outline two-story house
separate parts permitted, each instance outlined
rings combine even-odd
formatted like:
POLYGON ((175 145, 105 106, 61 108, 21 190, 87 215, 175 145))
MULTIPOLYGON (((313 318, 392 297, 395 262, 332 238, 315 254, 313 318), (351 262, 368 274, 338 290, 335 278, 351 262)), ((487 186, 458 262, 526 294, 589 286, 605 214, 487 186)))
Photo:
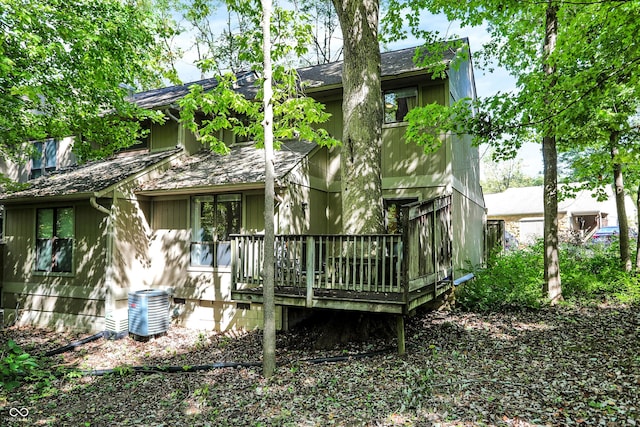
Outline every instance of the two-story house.
MULTIPOLYGON (((174 321, 183 325, 220 330, 259 327, 262 321, 260 296, 244 283, 250 276, 260 288, 260 271, 259 254, 254 250, 264 227, 264 152, 230 134, 223 135, 232 150, 226 157, 210 152, 176 119, 180 113, 176 102, 188 92, 188 85, 149 91, 135 95, 134 101, 143 107, 164 110, 169 118, 163 125, 152 124, 146 146, 99 161, 53 171, 48 169, 47 157, 24 172, 33 178, 24 190, 0 195, 0 203, 4 205, 4 271, 2 277, 2 306, 7 313, 17 309, 20 323, 91 330, 126 329, 128 293, 143 289, 170 289, 174 321)), ((465 263, 481 264, 484 250, 485 207, 479 183, 479 156, 470 139, 446 134, 441 148, 433 155, 403 141, 407 110, 433 102, 448 104, 462 98, 476 98, 471 60, 448 70, 446 79, 433 79, 427 70, 414 66, 412 48, 382 54, 382 81, 385 116, 383 127, 382 181, 388 233, 369 241, 368 246, 347 245, 355 254, 335 255, 326 238, 341 233, 340 175, 340 148, 327 148, 303 141, 284 141, 276 156, 276 232, 308 246, 294 258, 286 259, 304 267, 296 270, 310 291, 321 284, 345 284, 350 292, 356 291, 355 282, 367 283, 367 294, 379 303, 360 302, 350 307, 403 313, 426 301, 425 286, 435 286, 461 276, 465 263), (436 231, 436 222, 446 225, 439 233, 399 236, 402 220, 400 211, 436 231), (411 240, 430 251, 428 256, 406 251, 411 240), (396 295, 410 296, 411 304, 383 301, 396 295), (425 208, 422 202, 445 199, 425 208), (403 210, 408 203, 413 210, 403 210)), ((325 104, 332 117, 325 127, 338 140, 342 131, 342 99, 341 62, 299 69, 307 94, 325 104)), ((279 299, 278 322, 287 321, 287 306, 327 307, 327 298, 316 288, 316 295, 279 299)), ((246 78, 238 89, 252 96, 252 79, 246 78)), ((206 89, 217 83, 212 79, 198 82, 206 89)), ((283 237, 290 254, 295 247, 283 237)))

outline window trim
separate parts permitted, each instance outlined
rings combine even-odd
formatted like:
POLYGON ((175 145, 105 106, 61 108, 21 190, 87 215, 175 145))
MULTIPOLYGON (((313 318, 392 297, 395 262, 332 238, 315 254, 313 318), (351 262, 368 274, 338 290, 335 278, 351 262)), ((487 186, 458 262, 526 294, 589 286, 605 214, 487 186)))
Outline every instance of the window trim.
POLYGON ((32 156, 29 163, 29 169, 28 180, 32 180, 48 174, 59 169, 59 163, 58 154, 60 142, 57 138, 46 138, 42 140, 31 142, 35 146, 40 146, 39 151, 36 147, 36 153, 40 152, 40 158, 38 159, 40 163, 40 167, 35 167, 34 164, 35 157, 32 156), (55 159, 55 166, 47 166, 49 158, 47 155, 47 147, 50 143, 55 145, 54 153, 55 159), (38 171, 38 175, 34 177, 34 171, 38 171))
MULTIPOLYGON (((240 221, 239 230, 230 232, 229 234, 239 234, 242 230, 242 224, 244 220, 244 196, 240 193, 219 193, 217 194, 203 194, 190 197, 189 204, 189 226, 190 234, 188 255, 189 257, 188 271, 200 272, 231 271, 231 262, 227 265, 218 265, 218 248, 220 244, 229 243, 230 245, 231 240, 218 240, 214 230, 212 230, 212 241, 207 241, 195 240, 196 227, 198 223, 195 216, 201 214, 201 208, 198 208, 197 204, 201 204, 204 200, 212 202, 215 209, 220 199, 232 202, 238 202, 240 205, 237 219, 240 221), (211 264, 196 264, 192 263, 193 257, 193 244, 206 245, 210 245, 214 247, 210 254, 211 258, 211 264)), ((214 218, 214 222, 218 219, 214 218)))
MULTIPOLYGON (((62 276, 71 277, 75 275, 76 239, 76 211, 74 206, 68 205, 62 206, 55 206, 39 208, 35 208, 34 229, 34 258, 32 272, 34 275, 43 276, 62 276), (70 259, 70 270, 66 271, 55 271, 52 269, 42 270, 38 269, 38 245, 41 238, 38 238, 38 212, 45 210, 53 210, 52 225, 53 229, 52 232, 53 236, 49 240, 54 243, 58 233, 56 220, 58 217, 57 212, 63 209, 71 209, 71 218, 73 222, 72 226, 73 234, 71 238, 63 238, 70 241, 71 252, 70 259)), ((55 254, 52 249, 51 257, 53 258, 55 254)))
MULTIPOLYGON (((383 111, 383 127, 389 127, 406 126, 408 122, 405 120, 406 114, 414 108, 420 106, 420 87, 417 85, 410 85, 408 86, 403 86, 386 89, 382 91, 383 111), (407 111, 401 120, 387 121, 387 105, 386 98, 388 94, 397 92, 406 91, 410 90, 415 91, 415 106, 409 108, 407 105, 407 111)), ((402 99, 408 98, 407 96, 402 99)))

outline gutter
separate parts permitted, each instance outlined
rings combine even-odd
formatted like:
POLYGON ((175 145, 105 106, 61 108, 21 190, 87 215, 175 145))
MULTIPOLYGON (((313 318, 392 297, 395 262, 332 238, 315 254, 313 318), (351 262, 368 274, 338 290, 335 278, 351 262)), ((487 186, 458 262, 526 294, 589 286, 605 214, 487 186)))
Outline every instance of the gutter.
POLYGON ((108 209, 97 202, 98 193, 96 193, 89 199, 91 206, 103 214, 107 215, 107 220, 106 229, 107 233, 106 238, 106 257, 105 284, 105 315, 111 311, 110 308, 112 305, 115 309, 115 302, 114 298, 116 291, 114 283, 114 262, 113 255, 114 251, 115 229, 114 223, 115 219, 114 209, 117 200, 115 191, 113 191, 112 208, 108 209))

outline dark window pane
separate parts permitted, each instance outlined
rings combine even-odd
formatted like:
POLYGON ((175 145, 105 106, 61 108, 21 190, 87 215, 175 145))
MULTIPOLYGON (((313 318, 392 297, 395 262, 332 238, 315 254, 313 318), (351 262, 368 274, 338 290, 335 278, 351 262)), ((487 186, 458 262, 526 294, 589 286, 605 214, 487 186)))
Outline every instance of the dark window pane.
POLYGON ((45 167, 49 170, 55 170, 57 163, 57 141, 54 139, 50 139, 45 142, 45 151, 44 155, 45 159, 45 167))
POLYGON ((48 239, 37 239, 36 246, 36 271, 50 271, 52 263, 52 240, 48 239))
POLYGON ((32 158, 32 170, 35 169, 39 169, 42 167, 43 149, 43 143, 41 142, 34 142, 35 152, 32 158))
POLYGON ((413 87, 386 91, 384 93, 384 113, 385 123, 393 123, 405 121, 405 116, 409 111, 417 106, 417 88, 413 87))
POLYGON ((226 194, 214 196, 200 196, 192 198, 192 229, 191 266, 229 266, 231 261, 231 247, 228 235, 241 233, 242 210, 241 195, 235 194, 226 194))
POLYGON ((55 239, 53 244, 55 256, 55 258, 53 261, 53 271, 60 272, 72 272, 72 267, 73 239, 55 239))
POLYGON ((54 209, 39 209, 37 212, 37 236, 35 236, 39 239, 48 238, 52 238, 54 235, 54 209))

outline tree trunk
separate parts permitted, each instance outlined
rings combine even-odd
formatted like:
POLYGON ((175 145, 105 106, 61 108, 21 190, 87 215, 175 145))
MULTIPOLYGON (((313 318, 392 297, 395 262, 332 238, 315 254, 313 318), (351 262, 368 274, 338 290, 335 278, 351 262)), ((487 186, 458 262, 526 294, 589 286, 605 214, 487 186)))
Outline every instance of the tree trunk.
POLYGON ((271 0, 262 0, 263 17, 264 91, 264 124, 265 176, 265 210, 264 214, 265 226, 264 249, 263 316, 264 325, 263 340, 263 375, 268 378, 272 376, 276 368, 275 355, 275 346, 276 338, 275 323, 274 266, 274 244, 275 238, 274 215, 275 181, 273 138, 273 106, 271 102, 272 94, 272 76, 270 32, 271 12, 271 0))
MULTIPOLYGON (((557 152, 555 130, 551 128, 546 130, 543 140, 544 186, 544 280, 543 291, 553 305, 562 299, 559 259, 558 236, 557 166, 557 152)), ((544 47, 545 60, 544 65, 544 72, 549 82, 549 91, 555 86, 555 67, 548 61, 548 57, 554 52, 556 45, 558 20, 557 19, 557 5, 550 1, 547 8, 544 47)))
POLYGON ((619 132, 615 131, 610 134, 610 143, 611 155, 613 162, 613 172, 615 196, 618 219, 619 231, 620 259, 625 272, 631 272, 630 246, 628 221, 626 213, 625 198, 623 179, 622 166, 617 160, 618 150, 617 144, 619 137, 619 132))
POLYGON ((381 63, 378 38, 379 0, 333 0, 343 33, 344 64, 343 69, 343 127, 341 157, 342 207, 342 229, 345 234, 371 234, 383 232, 383 213, 381 171, 381 160, 383 108, 380 75, 381 63))
MULTIPOLYGON (((637 238, 636 248, 637 252, 636 253, 636 271, 640 271, 640 237, 637 238)), ((640 183, 638 186, 636 201, 636 205, 638 220, 638 224, 640 224, 640 183)))

